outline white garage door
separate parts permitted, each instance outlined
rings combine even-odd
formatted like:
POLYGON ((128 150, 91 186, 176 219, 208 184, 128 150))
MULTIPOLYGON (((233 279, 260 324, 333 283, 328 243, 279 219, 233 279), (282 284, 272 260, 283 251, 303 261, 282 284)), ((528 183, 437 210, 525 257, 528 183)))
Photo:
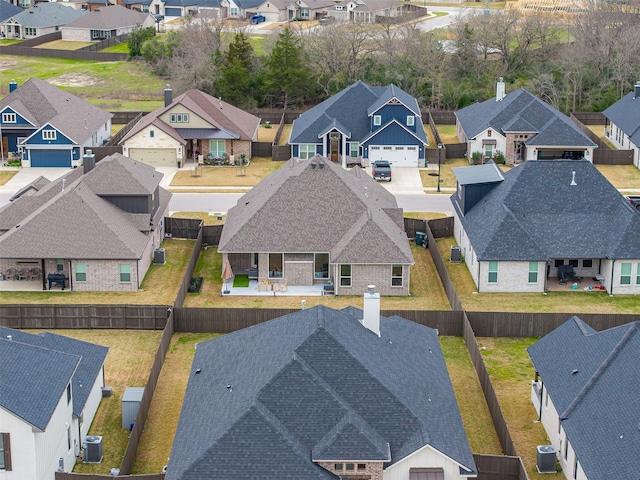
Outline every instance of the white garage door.
POLYGON ((129 154, 130 158, 155 167, 173 167, 177 166, 176 149, 155 149, 133 148, 129 148, 129 154))
POLYGON ((369 160, 372 161, 382 159, 390 161, 391 165, 395 167, 418 167, 418 146, 385 146, 373 145, 369 147, 369 160))

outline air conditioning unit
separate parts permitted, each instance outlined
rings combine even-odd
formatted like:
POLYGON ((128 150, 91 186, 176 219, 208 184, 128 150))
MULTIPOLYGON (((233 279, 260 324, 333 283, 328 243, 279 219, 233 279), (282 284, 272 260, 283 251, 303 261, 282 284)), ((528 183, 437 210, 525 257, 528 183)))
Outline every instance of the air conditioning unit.
POLYGON ((164 248, 156 248, 154 251, 154 263, 157 264, 165 264, 166 262, 166 252, 164 248))
POLYGON ((102 450, 102 436, 86 436, 84 446, 85 448, 84 463, 101 463, 103 457, 102 450))
POLYGON ((459 246, 451 246, 450 253, 450 261, 453 262, 460 262, 461 260, 461 250, 459 246))
POLYGON ((540 446, 537 446, 537 469, 539 473, 556 473, 556 450, 554 446, 550 445, 544 445, 540 446))

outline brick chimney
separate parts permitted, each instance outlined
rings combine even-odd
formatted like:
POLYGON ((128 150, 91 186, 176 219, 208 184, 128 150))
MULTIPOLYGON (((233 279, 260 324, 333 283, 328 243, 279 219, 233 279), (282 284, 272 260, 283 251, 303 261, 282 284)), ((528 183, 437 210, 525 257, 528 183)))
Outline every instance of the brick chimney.
POLYGON ((363 324, 365 328, 367 328, 380 337, 380 294, 375 292, 375 285, 368 285, 368 292, 364 294, 363 324))

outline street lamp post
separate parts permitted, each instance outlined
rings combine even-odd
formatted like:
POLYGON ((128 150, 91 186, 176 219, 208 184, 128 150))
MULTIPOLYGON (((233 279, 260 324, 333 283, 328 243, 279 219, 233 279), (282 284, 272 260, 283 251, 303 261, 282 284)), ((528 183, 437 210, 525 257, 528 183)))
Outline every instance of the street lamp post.
POLYGON ((440 184, 441 180, 441 164, 442 152, 444 148, 443 144, 439 143, 438 146, 438 177, 437 192, 441 192, 440 184))

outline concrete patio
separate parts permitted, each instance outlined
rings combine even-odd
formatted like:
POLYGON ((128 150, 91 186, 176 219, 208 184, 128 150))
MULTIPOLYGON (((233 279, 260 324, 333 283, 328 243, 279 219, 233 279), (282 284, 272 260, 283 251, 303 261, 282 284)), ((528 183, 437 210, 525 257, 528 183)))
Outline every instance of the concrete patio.
POLYGON ((271 289, 277 285, 273 284, 262 286, 268 288, 259 290, 257 280, 250 280, 248 287, 233 287, 233 280, 230 280, 222 285, 221 296, 302 296, 323 296, 324 284, 316 284, 309 286, 287 286, 285 291, 275 291, 271 289))

